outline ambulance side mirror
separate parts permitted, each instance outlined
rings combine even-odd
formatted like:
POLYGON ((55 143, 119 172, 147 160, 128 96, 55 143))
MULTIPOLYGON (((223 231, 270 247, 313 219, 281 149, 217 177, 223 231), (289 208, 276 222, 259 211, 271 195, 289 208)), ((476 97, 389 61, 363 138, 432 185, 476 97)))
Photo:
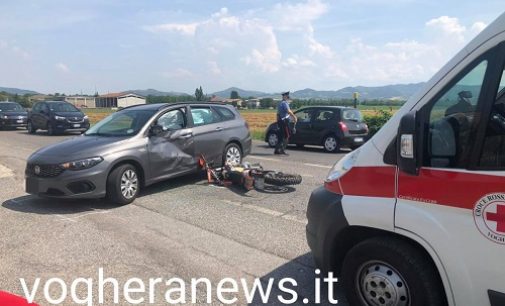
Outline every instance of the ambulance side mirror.
POLYGON ((417 111, 412 111, 402 116, 400 123, 397 136, 397 162, 399 170, 411 175, 418 175, 419 170, 418 149, 420 136, 417 134, 419 133, 417 121, 417 111))

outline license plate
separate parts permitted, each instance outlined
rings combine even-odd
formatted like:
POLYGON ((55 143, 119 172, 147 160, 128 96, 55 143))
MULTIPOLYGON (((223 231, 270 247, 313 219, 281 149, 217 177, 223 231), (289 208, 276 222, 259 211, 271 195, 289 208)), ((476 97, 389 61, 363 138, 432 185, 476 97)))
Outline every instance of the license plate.
POLYGON ((79 128, 80 126, 80 124, 74 124, 73 127, 75 128, 79 128))
POLYGON ((358 138, 354 138, 354 142, 363 142, 363 138, 359 137, 358 138))
POLYGON ((19 123, 23 123, 23 120, 18 120, 15 122, 19 123))

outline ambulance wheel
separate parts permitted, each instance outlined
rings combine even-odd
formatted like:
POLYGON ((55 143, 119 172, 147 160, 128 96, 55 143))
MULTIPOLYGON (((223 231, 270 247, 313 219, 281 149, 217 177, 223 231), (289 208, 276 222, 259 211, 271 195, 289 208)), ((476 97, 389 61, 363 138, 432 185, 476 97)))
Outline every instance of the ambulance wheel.
POLYGON ((425 255, 412 245, 401 240, 384 238, 379 237, 366 240, 356 245, 347 253, 342 266, 341 280, 350 305, 365 305, 424 306, 424 305, 437 306, 447 305, 442 283, 437 271, 429 259, 425 255))

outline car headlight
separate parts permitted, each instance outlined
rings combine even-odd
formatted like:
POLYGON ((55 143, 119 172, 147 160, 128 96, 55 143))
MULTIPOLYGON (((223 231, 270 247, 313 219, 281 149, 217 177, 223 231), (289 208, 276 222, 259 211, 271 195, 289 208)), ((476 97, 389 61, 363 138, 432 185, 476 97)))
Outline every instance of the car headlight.
POLYGON ((2 115, 1 118, 3 119, 7 119, 10 118, 6 115, 2 115))
POLYGON ((59 116, 54 116, 55 120, 64 120, 67 118, 59 116))
POLYGON ((88 120, 89 118, 86 114, 83 118, 84 120, 88 120))
POLYGON ((331 182, 336 180, 343 176, 346 173, 353 167, 356 161, 360 151, 360 149, 358 149, 346 155, 335 164, 328 174, 326 180, 325 178, 325 182, 331 182))
POLYGON ((88 169, 93 167, 103 161, 103 157, 90 157, 92 158, 88 158, 80 160, 68 162, 64 163, 60 165, 63 169, 75 171, 80 170, 88 169))

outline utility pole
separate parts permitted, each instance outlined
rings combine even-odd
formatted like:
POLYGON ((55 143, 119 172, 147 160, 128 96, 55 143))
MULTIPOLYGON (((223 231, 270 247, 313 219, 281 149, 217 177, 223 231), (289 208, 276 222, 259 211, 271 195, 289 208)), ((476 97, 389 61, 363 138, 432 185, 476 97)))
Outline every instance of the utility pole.
POLYGON ((358 92, 354 92, 353 94, 354 108, 357 108, 357 104, 359 96, 359 93, 358 92))

